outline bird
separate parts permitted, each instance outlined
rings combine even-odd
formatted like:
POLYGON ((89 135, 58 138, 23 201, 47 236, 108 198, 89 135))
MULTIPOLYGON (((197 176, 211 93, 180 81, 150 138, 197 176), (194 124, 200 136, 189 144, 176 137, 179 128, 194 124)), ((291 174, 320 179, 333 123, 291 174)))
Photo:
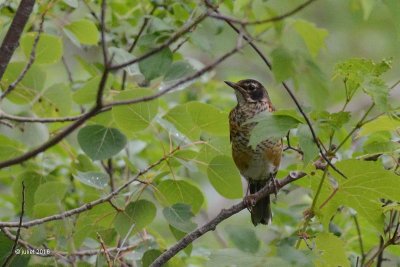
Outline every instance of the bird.
POLYGON ((230 139, 232 150, 232 157, 240 173, 248 182, 248 188, 246 194, 245 201, 251 214, 251 219, 254 226, 261 224, 267 225, 271 222, 272 218, 269 195, 261 199, 256 203, 246 198, 259 191, 272 179, 275 186, 275 177, 279 168, 282 154, 282 140, 272 138, 262 141, 253 149, 249 144, 250 134, 257 123, 248 121, 264 111, 267 117, 267 113, 275 111, 267 91, 261 83, 253 79, 245 79, 237 82, 224 81, 227 85, 233 88, 236 96, 237 104, 229 114, 230 139))

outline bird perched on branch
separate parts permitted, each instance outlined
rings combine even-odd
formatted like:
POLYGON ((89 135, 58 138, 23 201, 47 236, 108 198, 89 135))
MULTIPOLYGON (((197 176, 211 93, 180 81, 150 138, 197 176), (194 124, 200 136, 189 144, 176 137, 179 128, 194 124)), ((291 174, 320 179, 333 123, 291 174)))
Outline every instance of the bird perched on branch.
POLYGON ((248 182, 248 190, 246 194, 245 201, 249 204, 249 208, 252 222, 255 226, 260 223, 267 224, 271 221, 271 216, 270 199, 269 195, 255 203, 250 199, 248 199, 247 193, 253 194, 262 189, 270 180, 274 181, 281 160, 282 148, 282 144, 281 140, 269 139, 262 141, 254 150, 249 144, 250 134, 257 122, 247 122, 260 112, 272 112, 275 110, 272 104, 267 91, 260 82, 252 79, 246 79, 236 83, 227 81, 224 82, 235 90, 237 101, 237 106, 229 113, 230 139, 232 146, 232 155, 235 163, 241 174, 248 182))

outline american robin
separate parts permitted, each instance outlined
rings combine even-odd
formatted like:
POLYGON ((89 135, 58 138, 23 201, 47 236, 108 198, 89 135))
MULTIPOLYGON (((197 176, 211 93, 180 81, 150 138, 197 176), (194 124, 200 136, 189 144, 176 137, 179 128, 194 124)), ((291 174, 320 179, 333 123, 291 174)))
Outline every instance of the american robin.
MULTIPOLYGON (((272 112, 275 110, 272 104, 267 91, 260 82, 252 79, 246 79, 235 83, 227 81, 224 82, 235 90, 237 101, 237 106, 229 113, 230 139, 232 146, 232 154, 234 161, 242 176, 248 181, 250 194, 255 193, 264 187, 268 181, 275 178, 281 160, 282 148, 282 140, 268 139, 263 141, 254 149, 248 144, 249 142, 251 131, 257 123, 255 122, 247 123, 251 118, 263 111, 272 112)), ((258 201, 250 209, 252 222, 255 226, 260 223, 267 224, 271 221, 270 197, 268 196, 258 201)))

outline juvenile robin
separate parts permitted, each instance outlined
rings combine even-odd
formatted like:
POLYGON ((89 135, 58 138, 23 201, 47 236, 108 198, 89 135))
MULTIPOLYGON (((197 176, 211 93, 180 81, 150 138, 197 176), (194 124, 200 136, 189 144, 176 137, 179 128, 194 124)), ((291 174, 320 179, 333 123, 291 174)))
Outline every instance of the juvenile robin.
MULTIPOLYGON (((281 140, 269 139, 262 141, 254 150, 249 144, 250 134, 257 122, 248 123, 248 121, 256 115, 264 111, 271 112, 275 110, 272 104, 267 91, 260 82, 252 79, 246 79, 236 83, 227 81, 224 82, 234 89, 237 101, 237 106, 229 113, 230 139, 232 146, 232 153, 233 159, 242 176, 248 181, 248 191, 253 194, 260 190, 272 179, 274 179, 279 167, 282 151, 282 144, 281 140)), ((267 224, 271 221, 272 215, 270 205, 270 197, 268 196, 255 203, 250 209, 252 222, 255 226, 260 223, 267 224)))

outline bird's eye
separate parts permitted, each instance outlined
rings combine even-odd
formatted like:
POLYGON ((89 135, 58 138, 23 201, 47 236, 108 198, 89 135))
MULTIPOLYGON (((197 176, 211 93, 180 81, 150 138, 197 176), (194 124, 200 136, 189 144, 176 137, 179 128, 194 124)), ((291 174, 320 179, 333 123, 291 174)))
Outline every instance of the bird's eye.
POLYGON ((252 83, 249 87, 250 92, 251 91, 254 91, 256 88, 252 83))

